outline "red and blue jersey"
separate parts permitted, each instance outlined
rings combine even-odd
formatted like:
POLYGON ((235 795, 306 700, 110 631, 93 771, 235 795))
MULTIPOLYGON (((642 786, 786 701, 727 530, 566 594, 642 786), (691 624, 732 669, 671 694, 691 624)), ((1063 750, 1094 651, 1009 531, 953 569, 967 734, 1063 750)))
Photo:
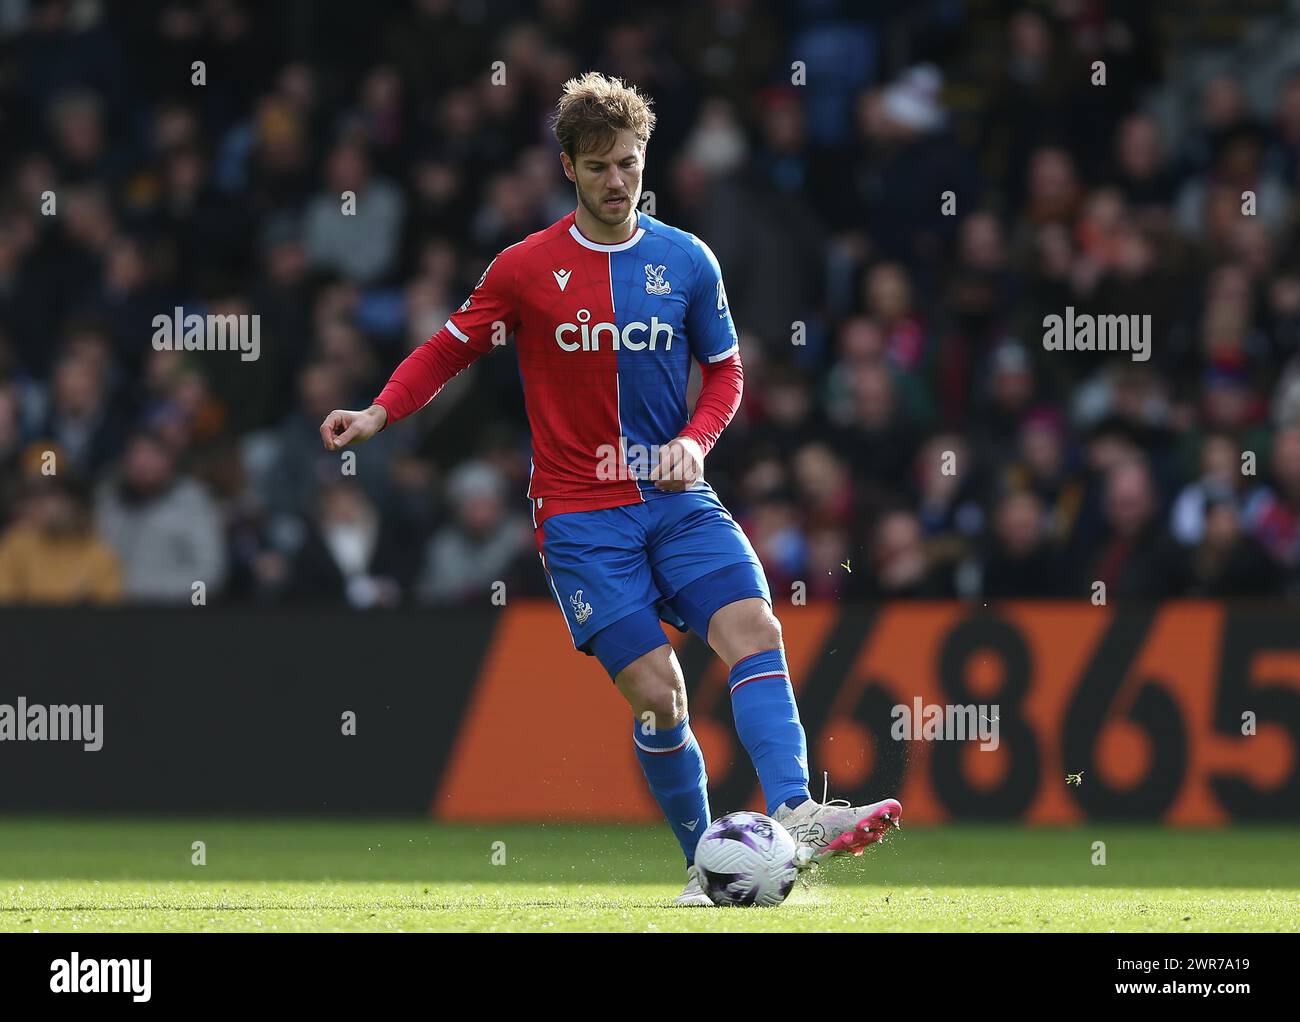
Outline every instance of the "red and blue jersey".
MULTIPOLYGON (((514 335, 533 447, 529 492, 536 525, 552 514, 613 507, 666 495, 648 478, 661 446, 683 433, 696 437, 706 451, 738 405, 740 389, 738 342, 717 260, 701 240, 641 212, 635 232, 621 244, 601 244, 583 237, 572 214, 501 252, 487 268, 473 292, 438 334, 404 361, 376 402, 386 407, 390 422, 419 408, 460 369, 514 335), (719 415, 696 416, 707 425, 688 431, 687 389, 692 358, 700 362, 708 378, 711 367, 735 365, 725 400, 711 396, 719 415)), ((709 488, 701 477, 690 488, 709 488)))

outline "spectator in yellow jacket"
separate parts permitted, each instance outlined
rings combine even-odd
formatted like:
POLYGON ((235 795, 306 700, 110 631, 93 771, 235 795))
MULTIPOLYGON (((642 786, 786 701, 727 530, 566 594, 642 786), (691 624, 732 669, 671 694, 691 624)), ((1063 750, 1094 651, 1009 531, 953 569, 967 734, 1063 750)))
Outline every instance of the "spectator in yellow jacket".
POLYGON ((27 485, 16 522, 0 535, 0 604, 43 604, 116 603, 122 599, 121 567, 117 555, 109 545, 97 537, 92 528, 87 492, 80 485, 58 477, 34 477, 27 485))

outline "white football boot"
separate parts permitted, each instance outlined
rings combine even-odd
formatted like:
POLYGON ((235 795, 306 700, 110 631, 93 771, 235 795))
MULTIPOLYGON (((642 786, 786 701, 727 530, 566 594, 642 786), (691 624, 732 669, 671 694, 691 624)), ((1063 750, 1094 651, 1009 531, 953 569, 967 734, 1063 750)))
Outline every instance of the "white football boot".
POLYGON ((693 865, 688 868, 688 879, 684 891, 673 902, 673 906, 684 907, 717 907, 704 891, 698 868, 693 865))
POLYGON ((822 804, 809 799, 794 807, 781 806, 772 817, 784 826, 797 843, 796 864, 800 869, 806 869, 826 859, 845 852, 860 856, 868 846, 881 840, 890 829, 901 826, 901 803, 891 798, 870 805, 855 807, 841 799, 822 804))

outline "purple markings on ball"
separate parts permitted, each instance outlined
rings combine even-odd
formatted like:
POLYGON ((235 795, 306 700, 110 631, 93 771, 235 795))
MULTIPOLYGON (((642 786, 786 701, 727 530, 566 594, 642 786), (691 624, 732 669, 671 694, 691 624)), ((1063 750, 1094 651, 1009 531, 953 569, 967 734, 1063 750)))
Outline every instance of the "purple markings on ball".
POLYGON ((713 833, 708 835, 709 840, 730 840, 739 841, 757 852, 762 852, 762 848, 751 832, 753 828, 751 824, 743 824, 729 823, 719 828, 713 833))
POLYGON ((757 886, 753 885, 751 877, 745 873, 724 873, 702 870, 706 892, 713 900, 739 907, 752 906, 757 897, 757 886), (748 892, 738 895, 730 889, 734 885, 747 885, 751 888, 748 892))

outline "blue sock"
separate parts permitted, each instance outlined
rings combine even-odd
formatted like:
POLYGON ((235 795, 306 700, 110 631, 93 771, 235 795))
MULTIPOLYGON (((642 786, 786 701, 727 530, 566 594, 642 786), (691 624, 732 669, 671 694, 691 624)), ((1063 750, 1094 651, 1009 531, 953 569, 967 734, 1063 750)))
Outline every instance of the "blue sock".
POLYGON ((646 734, 640 721, 634 721, 634 740, 637 756, 652 792, 679 842, 689 865, 693 864, 696 845, 710 822, 705 761, 687 720, 673 727, 646 734))
POLYGON ((730 672, 729 684, 737 734, 748 752, 763 789, 769 815, 782 805, 796 805, 809 798, 806 738, 800 721, 783 650, 775 649, 752 654, 737 662, 730 672))

